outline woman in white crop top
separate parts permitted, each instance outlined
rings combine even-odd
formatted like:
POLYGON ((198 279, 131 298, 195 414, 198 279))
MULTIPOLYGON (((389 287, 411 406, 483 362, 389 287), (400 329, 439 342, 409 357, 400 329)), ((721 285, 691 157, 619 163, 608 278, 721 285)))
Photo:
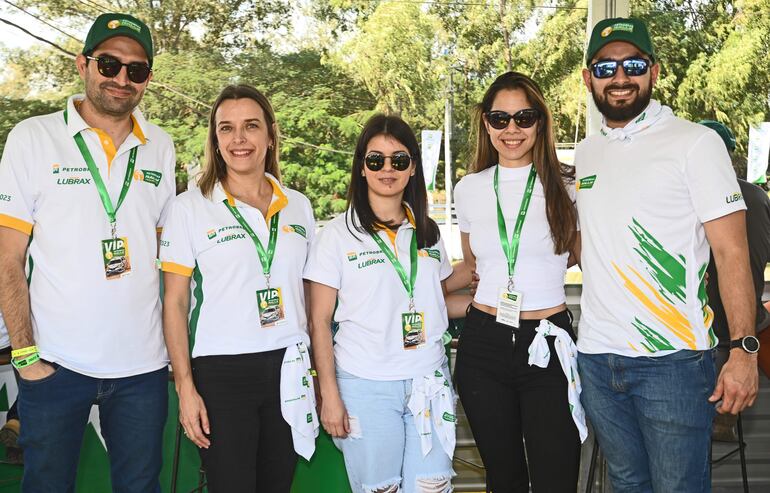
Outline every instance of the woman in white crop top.
POLYGON ((573 382, 570 367, 576 372, 573 323, 565 302, 564 279, 571 252, 576 246, 577 222, 571 183, 572 171, 559 162, 555 150, 551 116, 538 86, 528 76, 510 71, 496 78, 477 107, 477 150, 468 175, 459 182, 454 193, 465 263, 479 274, 480 281, 460 338, 455 375, 459 394, 487 472, 487 488, 496 493, 527 492, 531 481, 532 491, 575 491, 577 484, 580 447, 584 424, 579 399, 579 382, 573 382))

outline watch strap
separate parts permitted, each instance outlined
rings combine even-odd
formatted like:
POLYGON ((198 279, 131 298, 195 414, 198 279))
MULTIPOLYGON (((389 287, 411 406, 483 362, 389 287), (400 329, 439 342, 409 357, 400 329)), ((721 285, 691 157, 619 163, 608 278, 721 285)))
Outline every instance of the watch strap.
POLYGON ((754 336, 745 336, 745 337, 733 340, 730 341, 730 349, 738 348, 742 349, 748 353, 754 354, 754 353, 758 352, 759 347, 759 343, 758 339, 754 336), (752 351, 747 348, 745 342, 747 339, 752 340, 753 343, 756 344, 756 349, 752 351))

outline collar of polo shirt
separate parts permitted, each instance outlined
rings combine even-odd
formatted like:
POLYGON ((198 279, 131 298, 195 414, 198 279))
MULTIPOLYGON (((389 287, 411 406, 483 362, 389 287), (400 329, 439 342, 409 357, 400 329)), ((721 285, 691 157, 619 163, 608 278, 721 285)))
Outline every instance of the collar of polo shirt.
MULTIPOLYGON (((281 185, 275 177, 268 173, 264 173, 273 188, 273 197, 265 219, 268 220, 274 215, 288 205, 288 199, 281 185)), ((211 198, 212 202, 221 202, 226 199, 231 206, 236 207, 236 200, 222 185, 219 181, 212 191, 211 198)))
MULTIPOLYGON (((111 137, 102 129, 89 126, 87 122, 80 116, 78 109, 84 98, 82 95, 77 95, 70 98, 68 102, 67 121, 67 130, 69 135, 73 137, 84 130, 90 130, 96 133, 98 137, 107 158, 108 168, 109 169, 116 154, 117 150, 111 137)), ((145 145, 147 141, 143 128, 146 124, 146 120, 138 109, 134 109, 131 115, 132 127, 132 134, 137 138, 141 145, 145 145)))
MULTIPOLYGON (((402 206, 405 212, 406 218, 402 223, 402 225, 409 224, 412 228, 416 228, 414 216, 413 212, 409 204, 403 201, 402 206)), ((386 226, 380 223, 375 223, 376 229, 384 231, 395 248, 395 243, 397 231, 392 230, 386 226)))

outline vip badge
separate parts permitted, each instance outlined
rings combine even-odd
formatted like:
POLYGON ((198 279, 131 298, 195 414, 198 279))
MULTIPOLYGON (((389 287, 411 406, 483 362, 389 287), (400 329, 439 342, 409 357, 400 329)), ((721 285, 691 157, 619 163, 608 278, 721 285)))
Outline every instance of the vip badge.
POLYGON ((267 328, 283 324, 285 321, 285 312, 282 300, 281 288, 268 288, 270 289, 259 290, 256 292, 260 323, 261 327, 267 328))
POLYGON ((403 345, 404 349, 415 349, 424 346, 426 342, 426 330, 424 316, 424 312, 407 312, 402 314, 402 327, 403 345))
POLYGON ((125 237, 105 239, 101 241, 102 249, 103 265, 104 265, 106 280, 112 280, 117 279, 131 274, 131 267, 127 240, 125 237))

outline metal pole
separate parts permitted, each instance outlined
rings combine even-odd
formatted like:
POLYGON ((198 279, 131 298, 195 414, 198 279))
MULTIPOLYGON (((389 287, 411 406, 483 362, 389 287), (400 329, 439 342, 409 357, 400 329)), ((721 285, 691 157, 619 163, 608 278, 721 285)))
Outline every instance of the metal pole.
MULTIPOLYGON (((446 238, 449 240, 452 235, 452 154, 451 150, 452 128, 453 100, 453 75, 451 67, 449 73, 449 85, 447 98, 445 108, 444 154, 445 166, 445 198, 446 238)), ((444 241, 448 256, 452 258, 452 241, 444 241)))

